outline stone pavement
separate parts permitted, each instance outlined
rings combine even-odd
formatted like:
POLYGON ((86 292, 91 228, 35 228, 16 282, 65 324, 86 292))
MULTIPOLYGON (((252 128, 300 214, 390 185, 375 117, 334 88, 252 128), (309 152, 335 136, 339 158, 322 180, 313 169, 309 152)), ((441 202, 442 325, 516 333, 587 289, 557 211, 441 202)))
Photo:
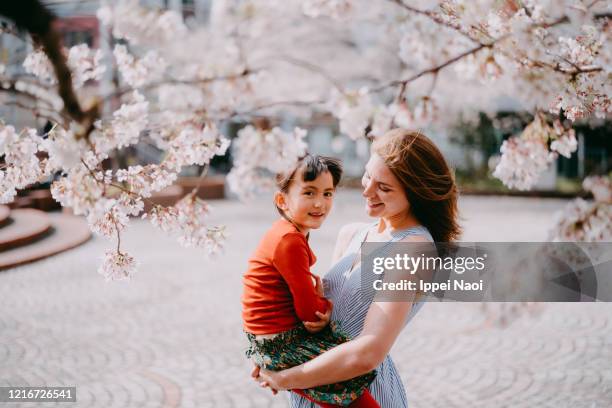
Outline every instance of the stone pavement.
MULTIPOLYGON (((234 201, 213 202, 213 221, 227 225, 231 235, 225 255, 209 262, 196 250, 184 249, 143 221, 135 220, 123 239, 124 248, 140 260, 140 270, 131 282, 105 283, 96 270, 104 250, 115 244, 98 237, 80 247, 49 259, 0 273, 0 385, 54 385, 77 386, 77 404, 25 403, 21 406, 136 407, 287 407, 286 399, 258 388, 249 378, 249 364, 243 356, 244 339, 240 323, 241 274, 248 256, 276 214, 266 197, 246 206, 234 201)), ((404 381, 412 407, 612 407, 612 304, 541 304, 536 308, 517 310, 510 326, 500 326, 498 317, 501 305, 428 304, 416 316, 396 343, 392 353, 404 381)), ((564 201, 495 197, 464 197, 461 202, 465 241, 545 241, 547 227, 552 221, 552 211, 563 207, 564 201)), ((328 265, 337 228, 350 221, 365 220, 358 191, 339 193, 336 207, 327 224, 310 239, 319 259, 315 272, 324 273, 328 265)), ((20 406, 16 403, 0 403, 0 407, 20 406)))

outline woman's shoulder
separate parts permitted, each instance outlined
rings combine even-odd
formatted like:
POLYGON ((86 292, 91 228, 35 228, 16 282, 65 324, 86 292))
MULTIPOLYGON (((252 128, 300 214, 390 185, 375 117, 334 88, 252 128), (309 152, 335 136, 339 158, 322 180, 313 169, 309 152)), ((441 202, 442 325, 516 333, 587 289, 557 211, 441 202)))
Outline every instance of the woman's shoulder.
POLYGON ((405 231, 404 236, 397 242, 422 242, 433 243, 433 239, 429 231, 425 226, 419 225, 420 226, 412 227, 405 231))
POLYGON ((370 224, 366 223, 359 222, 355 223, 345 224, 340 230, 338 234, 338 238, 337 239, 338 243, 346 241, 345 243, 348 244, 357 233, 370 225, 370 224))
POLYGON ((364 223, 351 223, 344 225, 340 230, 336 242, 332 258, 332 265, 336 262, 341 258, 351 242, 358 232, 361 231, 370 224, 364 223))

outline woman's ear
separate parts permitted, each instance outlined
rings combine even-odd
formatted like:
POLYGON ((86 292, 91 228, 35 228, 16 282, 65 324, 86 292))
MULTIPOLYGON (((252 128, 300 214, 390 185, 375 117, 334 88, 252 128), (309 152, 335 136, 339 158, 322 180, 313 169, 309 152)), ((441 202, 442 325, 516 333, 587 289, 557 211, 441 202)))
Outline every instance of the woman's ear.
POLYGON ((281 191, 275 193, 274 197, 274 201, 277 207, 281 209, 282 210, 287 210, 287 205, 286 201, 285 196, 281 191))

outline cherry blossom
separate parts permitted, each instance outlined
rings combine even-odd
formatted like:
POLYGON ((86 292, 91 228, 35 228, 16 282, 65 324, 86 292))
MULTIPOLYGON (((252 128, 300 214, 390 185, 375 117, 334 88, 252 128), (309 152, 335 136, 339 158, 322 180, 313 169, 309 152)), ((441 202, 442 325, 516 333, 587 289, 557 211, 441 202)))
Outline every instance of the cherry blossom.
POLYGON ((158 42, 165 42, 179 38, 186 33, 186 28, 180 15, 173 10, 161 11, 153 10, 142 7, 138 4, 138 0, 124 0, 115 2, 113 5, 107 5, 100 8, 96 15, 103 25, 112 28, 113 37, 120 39, 125 39, 134 44, 143 44, 147 45, 154 44, 158 42))
MULTIPOLYGON (((213 2, 208 24, 188 28, 178 12, 142 6, 138 0, 104 1, 97 14, 102 26, 102 36, 116 43, 111 56, 82 44, 64 50, 80 102, 93 98, 102 113, 85 139, 78 138, 87 126, 67 118, 62 99, 58 95, 54 70, 43 51, 35 48, 22 63, 27 77, 11 77, 12 70, 0 68, 0 90, 20 95, 37 118, 52 122, 53 129, 45 136, 32 129, 0 124, 0 154, 5 164, 0 170, 0 202, 9 203, 19 190, 55 174, 51 189, 53 197, 76 214, 86 216, 93 230, 105 237, 117 240, 132 216, 141 216, 146 201, 156 192, 174 183, 184 166, 207 166, 214 156, 225 154, 231 142, 218 130, 229 121, 247 123, 233 143, 234 166, 226 179, 230 187, 243 201, 274 186, 274 175, 291 170, 297 159, 306 152, 305 130, 263 126, 262 117, 278 124, 289 118, 307 124, 313 116, 332 114, 348 141, 336 136, 335 149, 354 141, 357 154, 368 155, 367 136, 377 136, 396 126, 410 128, 433 127, 443 133, 461 116, 508 110, 534 111, 534 120, 523 131, 502 143, 500 160, 493 174, 511 188, 530 189, 557 156, 570 157, 578 148, 572 122, 609 117, 612 112, 610 74, 612 51, 608 45, 611 28, 605 2, 454 0, 435 1, 339 0, 213 2), (104 160, 141 142, 152 143, 164 152, 159 163, 134 163, 110 170, 104 160), (102 74, 117 69, 121 87, 113 90, 102 74)), ((154 206, 146 216, 153 225, 180 238, 181 243, 215 252, 221 248, 225 229, 210 225, 207 204, 191 193, 173 207, 154 206)), ((559 236, 593 240, 607 236, 605 218, 609 213, 609 182, 586 178, 584 188, 592 192, 596 200, 572 203, 565 221, 559 220, 559 236)), ((119 248, 109 252, 101 270, 106 277, 128 277, 136 267, 134 259, 119 248)))
POLYGON ((548 150, 545 144, 542 141, 525 139, 517 137, 513 137, 503 142, 501 149, 502 156, 500 161, 492 174, 501 180, 507 186, 511 188, 516 188, 520 190, 529 190, 537 181, 542 172, 546 170, 552 161, 554 156, 548 150))
POLYGON ((343 93, 337 90, 333 90, 328 103, 329 108, 338 119, 340 126, 340 131, 354 140, 364 137, 366 128, 369 124, 374 111, 374 106, 372 102, 367 88, 362 88, 356 91, 343 93))
POLYGON ((134 88, 138 88, 148 83, 161 79, 166 68, 166 63, 155 50, 148 51, 142 58, 138 59, 129 53, 127 47, 121 44, 116 44, 113 53, 119 70, 124 81, 130 86, 134 88))
POLYGON ((49 133, 48 137, 40 142, 40 150, 47 152, 48 158, 45 173, 49 174, 57 170, 69 171, 75 167, 80 165, 83 158, 88 150, 85 140, 76 140, 72 131, 61 128, 57 128, 49 133))
POLYGON ((224 227, 209 227, 206 221, 209 210, 209 206, 194 193, 190 193, 173 206, 178 213, 177 220, 178 242, 185 247, 196 247, 205 249, 209 255, 217 254, 222 248, 223 242, 225 239, 224 227))
POLYGON ((192 165, 201 165, 208 164, 211 159, 216 155, 224 155, 230 143, 218 130, 216 126, 212 123, 207 123, 202 130, 192 127, 186 127, 181 130, 177 137, 170 142, 171 157, 177 166, 192 165))
POLYGON ((131 278, 137 267, 137 263, 133 257, 127 253, 114 250, 106 251, 102 265, 99 267, 98 272, 104 277, 106 281, 118 281, 131 278))
POLYGON ((311 17, 328 16, 336 19, 340 19, 347 16, 351 9, 351 1, 347 0, 304 0, 302 3, 302 9, 305 15, 311 17))
MULTIPOLYGON (((87 44, 80 44, 70 48, 69 50, 64 50, 67 54, 67 63, 71 70, 73 85, 78 88, 82 86, 89 80, 99 80, 106 69, 106 67, 101 63, 102 57, 102 53, 99 49, 95 51, 90 49, 87 44)), ((26 57, 23 63, 25 71, 39 78, 44 82, 53 83, 57 82, 53 68, 45 53, 41 49, 37 49, 26 57)))
POLYGON ((87 219, 89 225, 92 231, 108 238, 112 238, 125 229, 129 222, 128 214, 124 212, 122 207, 118 205, 116 200, 112 199, 104 199, 97 202, 93 208, 88 214, 87 219))
POLYGON ((116 148, 120 148, 137 143, 141 133, 145 128, 148 122, 148 108, 149 104, 142 94, 135 90, 131 96, 131 103, 123 103, 120 108, 113 113, 113 117, 109 124, 98 120, 95 127, 100 131, 93 135, 92 139, 97 153, 106 153, 116 148))
POLYGON ((126 183, 130 192, 134 193, 144 198, 148 198, 155 192, 159 191, 168 186, 172 185, 178 176, 174 169, 169 169, 162 163, 161 165, 151 164, 144 166, 138 165, 130 166, 126 169, 118 169, 115 175, 117 181, 126 183))
POLYGON ((303 139, 306 135, 306 131, 297 127, 291 132, 286 132, 277 127, 269 130, 258 129, 252 126, 248 126, 238 131, 238 139, 234 142, 235 150, 235 166, 228 176, 228 183, 231 189, 242 199, 248 199, 256 192, 268 190, 274 184, 273 179, 276 174, 287 172, 294 166, 298 159, 306 153, 307 146, 303 139))

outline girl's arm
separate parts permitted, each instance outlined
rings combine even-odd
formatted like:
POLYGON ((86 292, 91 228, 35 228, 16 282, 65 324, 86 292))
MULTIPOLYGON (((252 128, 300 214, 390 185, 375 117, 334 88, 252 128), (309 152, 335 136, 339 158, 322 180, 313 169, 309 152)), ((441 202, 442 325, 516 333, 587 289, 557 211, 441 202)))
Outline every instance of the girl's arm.
POLYGON ((273 258, 273 264, 282 276, 289 288, 293 299, 293 303, 296 314, 301 321, 316 321, 320 319, 315 312, 325 313, 328 308, 328 303, 326 299, 318 294, 310 270, 310 263, 309 250, 304 237, 300 232, 286 234, 276 248, 273 258))

